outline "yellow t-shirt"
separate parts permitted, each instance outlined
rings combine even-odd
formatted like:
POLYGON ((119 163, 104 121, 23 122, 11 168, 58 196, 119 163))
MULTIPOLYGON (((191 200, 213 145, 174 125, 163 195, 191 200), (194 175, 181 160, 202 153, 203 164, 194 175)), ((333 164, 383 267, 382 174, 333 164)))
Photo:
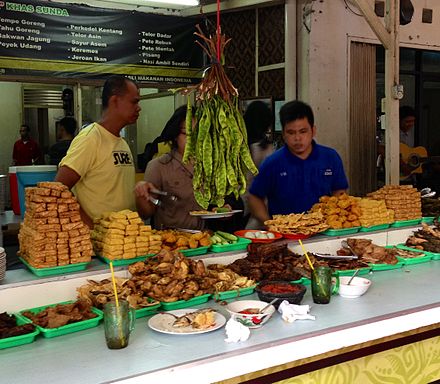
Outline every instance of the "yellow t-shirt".
POLYGON ((96 217, 107 211, 116 211, 124 209, 135 209, 134 187, 135 177, 135 171, 132 154, 128 145, 123 138, 115 136, 97 123, 93 123, 81 131, 73 140, 66 155, 60 163, 60 167, 65 165, 78 173, 81 177, 74 187, 73 191, 84 211, 92 218, 96 217))

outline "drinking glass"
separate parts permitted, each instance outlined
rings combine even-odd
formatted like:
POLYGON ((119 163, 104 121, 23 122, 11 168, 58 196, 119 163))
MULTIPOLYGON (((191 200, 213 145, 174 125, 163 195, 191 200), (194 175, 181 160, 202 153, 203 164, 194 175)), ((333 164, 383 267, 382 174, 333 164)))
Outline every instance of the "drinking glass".
POLYGON ((336 275, 336 284, 332 284, 332 279, 333 275, 332 271, 330 267, 323 266, 319 266, 314 268, 311 275, 312 295, 314 303, 321 304, 329 304, 330 300, 332 294, 337 293, 339 286, 339 280, 336 275))
POLYGON ((129 302, 120 299, 119 304, 119 308, 117 307, 115 302, 109 302, 104 305, 104 325, 106 342, 109 349, 120 349, 125 348, 128 344, 130 333, 134 328, 135 314, 135 310, 129 307, 129 302))

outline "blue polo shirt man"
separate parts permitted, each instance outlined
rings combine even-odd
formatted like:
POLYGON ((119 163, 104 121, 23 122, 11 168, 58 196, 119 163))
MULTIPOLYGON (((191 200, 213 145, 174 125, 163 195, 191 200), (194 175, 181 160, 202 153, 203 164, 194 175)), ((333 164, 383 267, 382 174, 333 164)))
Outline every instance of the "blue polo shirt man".
POLYGON ((285 145, 265 160, 261 166, 250 188, 249 204, 252 215, 262 222, 269 219, 274 214, 302 213, 308 210, 324 195, 337 195, 347 190, 348 184, 341 158, 334 149, 317 144, 313 139, 316 134, 313 112, 310 106, 300 101, 291 101, 283 106, 280 111, 280 118, 283 129, 282 133, 285 145))

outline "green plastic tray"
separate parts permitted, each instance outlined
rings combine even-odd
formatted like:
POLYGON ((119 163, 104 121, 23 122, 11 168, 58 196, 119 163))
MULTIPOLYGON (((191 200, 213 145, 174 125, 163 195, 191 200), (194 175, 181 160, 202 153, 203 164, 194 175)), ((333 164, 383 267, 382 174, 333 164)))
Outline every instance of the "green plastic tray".
POLYGON ((328 236, 343 236, 356 233, 359 232, 359 231, 361 227, 359 226, 356 227, 340 229, 328 229, 325 231, 321 233, 328 236))
POLYGON ((381 225, 377 225, 369 227, 361 227, 359 231, 360 232, 369 232, 373 231, 382 230, 389 228, 390 224, 379 224, 381 225))
MULTIPOLYGON (((340 276, 351 276, 354 274, 355 270, 356 269, 351 269, 353 270, 338 270, 336 271, 339 277, 340 276)), ((366 267, 364 268, 360 268, 358 273, 357 275, 359 276, 368 274, 371 270, 371 268, 370 267, 366 267)))
POLYGON ((397 221, 392 224, 391 223, 391 227, 396 228, 400 227, 411 226, 419 224, 421 221, 421 219, 411 219, 413 220, 409 220, 397 221))
POLYGON ((431 216, 427 217, 422 217, 421 222, 424 223, 428 224, 432 224, 435 218, 435 216, 431 216))
POLYGON ((135 310, 135 317, 136 319, 148 316, 157 312, 157 310, 161 305, 161 303, 159 303, 152 306, 147 307, 135 310))
MULTIPOLYGON (((92 312, 97 313, 97 317, 90 319, 69 324, 56 328, 44 328, 40 326, 36 325, 36 326, 41 333, 43 337, 48 338, 52 338, 79 331, 91 328, 96 327, 103 318, 103 313, 98 309, 92 307, 92 312)), ((30 311, 36 314, 49 307, 55 306, 59 304, 68 304, 74 301, 66 301, 68 302, 57 303, 20 311, 20 315, 27 320, 32 321, 22 314, 23 312, 30 311)))
POLYGON ((208 250, 209 246, 203 246, 205 247, 201 247, 190 249, 181 250, 178 252, 181 252, 184 256, 188 257, 200 255, 205 254, 209 251, 208 250))
POLYGON ((211 295, 212 294, 203 294, 205 295, 198 296, 188 300, 181 300, 174 302, 161 302, 161 305, 164 310, 173 310, 191 307, 191 306, 200 304, 204 303, 208 301, 211 295))
POLYGON ((215 300, 224 300, 236 298, 252 294, 255 289, 255 285, 250 287, 227 291, 214 293, 213 295, 212 295, 215 300))
POLYGON ((305 285, 309 285, 311 284, 311 280, 310 279, 306 277, 303 277, 297 280, 291 281, 291 283, 301 284, 305 285))
POLYGON ((85 270, 90 263, 90 262, 71 264, 65 266, 61 266, 44 268, 36 268, 32 266, 25 260, 21 256, 19 258, 22 262, 31 272, 37 276, 42 277, 57 275, 85 270))
POLYGON ((374 263, 369 264, 373 272, 374 271, 378 271, 389 270, 398 269, 402 267, 403 267, 404 263, 403 261, 399 261, 395 264, 388 264, 384 263, 378 264, 372 264, 374 263))
MULTIPOLYGON (((31 343, 35 341, 35 337, 41 332, 39 330, 36 326, 33 332, 27 334, 16 336, 0 339, 0 349, 4 349, 18 346, 31 343)), ((28 319, 23 317, 17 314, 15 314, 16 321, 17 325, 21 325, 32 322, 28 319)))
POLYGON ((126 266, 134 263, 139 261, 143 261, 148 258, 154 256, 154 254, 147 254, 149 255, 145 255, 134 258, 128 259, 117 259, 111 260, 101 255, 97 255, 99 259, 100 259, 106 263, 106 264, 110 264, 111 261, 113 262, 113 266, 126 266))
POLYGON ((403 244, 399 244, 398 243, 397 248, 408 250, 415 252, 423 253, 425 256, 418 257, 412 258, 406 258, 398 256, 397 257, 399 261, 403 261, 405 266, 406 265, 410 265, 424 263, 429 262, 432 258, 432 254, 428 252, 414 248, 408 247, 403 244))
POLYGON ((220 252, 224 252, 240 250, 244 250, 246 249, 248 244, 249 244, 253 241, 252 240, 239 237, 236 243, 223 245, 215 244, 211 245, 210 250, 211 251, 215 253, 220 252))
POLYGON ((437 253, 424 251, 425 253, 430 255, 432 256, 432 260, 440 260, 440 253, 437 253))

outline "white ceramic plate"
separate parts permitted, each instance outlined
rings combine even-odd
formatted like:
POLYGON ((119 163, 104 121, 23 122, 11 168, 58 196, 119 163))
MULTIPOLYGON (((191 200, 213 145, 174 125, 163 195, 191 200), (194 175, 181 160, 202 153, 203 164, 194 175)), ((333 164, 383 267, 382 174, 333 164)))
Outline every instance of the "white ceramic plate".
POLYGON ((242 210, 233 210, 228 212, 214 213, 216 212, 208 213, 204 213, 190 212, 190 215, 193 216, 199 217, 203 219, 210 219, 223 218, 230 217, 234 214, 240 212, 242 212, 242 210))
POLYGON ((177 328, 172 325, 176 319, 172 316, 166 313, 171 313, 177 316, 181 316, 198 310, 193 308, 187 308, 185 309, 175 310, 164 313, 157 314, 149 319, 148 326, 152 329, 158 332, 169 334, 184 335, 188 335, 205 333, 210 332, 223 327, 226 322, 226 318, 221 314, 215 311, 215 325, 207 329, 195 329, 190 326, 177 328))

